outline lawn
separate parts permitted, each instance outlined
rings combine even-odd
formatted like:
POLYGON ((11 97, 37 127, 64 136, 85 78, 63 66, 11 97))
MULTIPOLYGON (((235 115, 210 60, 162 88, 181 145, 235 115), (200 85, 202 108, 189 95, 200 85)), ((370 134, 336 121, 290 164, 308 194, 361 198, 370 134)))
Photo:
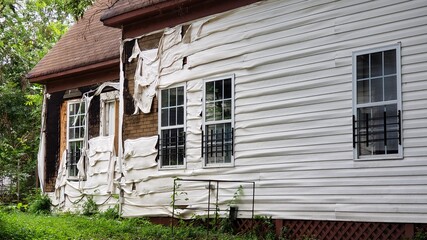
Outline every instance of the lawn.
MULTIPOLYGON (((199 227, 189 226, 184 226, 176 227, 173 236, 170 227, 152 224, 147 220, 139 218, 127 219, 108 219, 101 216, 90 217, 70 214, 54 215, 41 215, 17 212, 0 212, 0 239, 6 239, 10 240, 15 239, 19 240, 32 239, 56 239, 60 240, 65 239, 148 239, 206 239, 207 233, 205 229, 199 227)), ((241 236, 234 236, 227 234, 210 232, 210 239, 248 239, 241 236)))

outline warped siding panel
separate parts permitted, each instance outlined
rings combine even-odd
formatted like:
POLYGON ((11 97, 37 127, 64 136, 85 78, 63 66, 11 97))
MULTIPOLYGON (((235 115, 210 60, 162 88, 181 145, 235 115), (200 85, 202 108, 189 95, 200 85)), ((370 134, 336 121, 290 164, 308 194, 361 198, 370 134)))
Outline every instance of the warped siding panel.
MULTIPOLYGON (((427 176, 413 175, 408 175, 406 176, 401 176, 401 181, 396 182, 393 176, 376 176, 369 179, 357 179, 357 181, 351 177, 345 178, 341 178, 337 182, 334 177, 329 178, 319 179, 314 178, 310 179, 309 178, 304 181, 301 181, 297 179, 287 179, 284 186, 282 179, 278 180, 271 180, 267 182, 261 181, 259 185, 260 189, 257 191, 269 195, 271 192, 270 188, 293 187, 303 188, 306 187, 322 187, 329 186, 327 187, 340 186, 369 186, 374 187, 395 185, 394 186, 416 185, 420 185, 420 181, 427 181, 427 176)), ((281 195, 287 195, 286 191, 281 195)))
POLYGON ((335 131, 331 131, 331 136, 314 136, 316 135, 308 136, 299 136, 291 138, 287 138, 286 136, 287 135, 283 136, 283 140, 265 140, 261 142, 252 141, 252 143, 248 143, 242 144, 236 141, 236 151, 244 151, 253 149, 262 150, 281 148, 304 147, 311 147, 315 149, 322 145, 327 145, 341 143, 348 143, 348 134, 344 134, 338 135, 335 131))
MULTIPOLYGON (((264 1, 206 20, 195 21, 195 26, 201 25, 199 39, 191 43, 185 50, 188 55, 188 67, 164 78, 164 85, 174 82, 187 82, 187 168, 183 170, 148 171, 143 173, 146 179, 137 186, 143 194, 139 198, 130 196, 125 205, 140 207, 143 215, 149 215, 157 210, 163 214, 170 214, 170 193, 174 177, 189 178, 256 181, 256 194, 255 214, 260 215, 269 215, 275 218, 396 222, 427 222, 427 120, 427 76, 427 1, 271 1, 264 1), (352 52, 398 43, 402 45, 403 158, 390 160, 353 160, 352 127, 352 52), (203 168, 201 154, 202 94, 203 88, 202 79, 226 76, 235 73, 235 166, 228 168, 203 168), (160 190, 153 186, 164 186, 160 190)), ((239 217, 250 217, 250 191, 246 191, 239 206, 239 217)), ((198 195, 199 203, 208 200, 201 190, 191 183, 188 187, 188 194, 198 195)), ((232 198, 233 190, 226 189, 223 198, 232 198)), ((136 214, 127 206, 130 215, 136 214)))
POLYGON ((236 143, 239 144, 250 143, 254 143, 262 141, 278 141, 286 139, 294 139, 312 137, 322 137, 329 136, 333 133, 338 136, 340 136, 344 134, 348 135, 349 133, 348 129, 348 125, 339 128, 335 126, 323 126, 319 125, 311 124, 311 122, 304 122, 305 128, 302 128, 302 130, 297 130, 296 131, 294 127, 291 131, 287 131, 279 128, 277 131, 272 132, 268 132, 261 134, 254 134, 251 138, 250 135, 246 138, 239 134, 239 139, 236 139, 236 143), (310 123, 310 128, 307 127, 310 123))
MULTIPOLYGON (((342 124, 345 122, 340 122, 339 124, 335 124, 331 123, 331 119, 338 119, 338 117, 336 118, 323 119, 318 121, 310 121, 303 118, 304 121, 298 122, 293 122, 289 121, 289 124, 270 124, 275 126, 276 131, 266 127, 254 127, 254 129, 250 130, 246 127, 241 128, 239 131, 239 137, 235 142, 240 143, 251 142, 263 140, 279 140, 286 136, 287 138, 291 138, 297 134, 305 134, 305 136, 310 136, 314 135, 321 136, 325 136, 330 135, 330 131, 335 128, 337 133, 343 134, 342 133, 349 134, 348 124, 342 124), (250 138, 251 134, 254 137, 250 138)), ((272 122, 267 121, 268 124, 272 122)))
POLYGON ((427 95, 425 93, 423 89, 419 89, 419 90, 410 91, 412 92, 409 94, 403 94, 404 100, 404 102, 415 101, 419 100, 423 100, 427 99, 427 95))
POLYGON ((258 105, 254 102, 253 105, 237 107, 235 112, 237 121, 240 116, 243 119, 250 119, 253 115, 260 116, 261 114, 264 116, 277 116, 285 113, 291 115, 306 114, 312 112, 332 111, 338 109, 348 109, 351 105, 351 101, 350 96, 346 95, 342 93, 340 98, 332 99, 328 98, 322 103, 316 102, 316 98, 309 100, 311 101, 298 100, 294 103, 290 103, 286 104, 279 102, 270 105, 268 104, 262 104, 258 105), (311 104, 311 107, 301 108, 305 104, 311 104), (286 109, 286 111, 283 110, 286 109))
POLYGON ((341 169, 340 171, 332 170, 327 169, 322 171, 311 170, 303 171, 288 171, 285 169, 275 169, 274 167, 270 167, 260 166, 260 178, 263 180, 277 180, 283 177, 295 179, 316 178, 327 178, 334 177, 339 178, 354 177, 356 182, 358 177, 364 177, 392 176, 409 175, 425 175, 425 170, 418 166, 396 167, 361 168, 357 169, 347 168, 349 169, 341 169), (262 170, 266 169, 269 168, 270 172, 263 172, 262 170))
MULTIPOLYGON (((302 155, 282 156, 266 156, 262 158, 262 163, 275 164, 279 165, 285 163, 303 163, 307 164, 312 163, 319 163, 326 162, 330 163, 342 161, 348 161, 352 160, 352 154, 349 154, 346 159, 342 152, 327 152, 329 153, 324 153, 306 154, 302 155)), ((261 160, 257 157, 247 157, 242 160, 236 161, 236 166, 244 166, 259 165, 261 160)), ((263 184, 262 182, 259 184, 263 184)))

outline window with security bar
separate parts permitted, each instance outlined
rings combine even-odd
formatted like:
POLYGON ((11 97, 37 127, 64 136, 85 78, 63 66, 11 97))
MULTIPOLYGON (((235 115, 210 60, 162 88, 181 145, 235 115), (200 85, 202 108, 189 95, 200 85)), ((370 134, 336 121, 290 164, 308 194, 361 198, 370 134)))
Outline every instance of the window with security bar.
POLYGON ((204 126, 202 136, 202 156, 204 157, 206 166, 232 165, 234 152, 234 136, 233 132, 234 126, 234 78, 232 77, 204 81, 204 126))
POLYGON ((68 177, 78 177, 78 170, 77 166, 81 156, 84 142, 85 130, 86 126, 85 119, 85 111, 86 113, 85 103, 79 100, 77 101, 72 101, 68 102, 67 117, 67 159, 68 177))
POLYGON ((356 158, 367 158, 379 156, 401 157, 402 153, 401 118, 401 100, 400 57, 400 44, 378 49, 358 52, 353 54, 353 64, 354 68, 353 77, 353 86, 354 90, 353 99, 354 108, 353 123, 353 146, 355 150, 356 158))
POLYGON ((160 95, 160 125, 159 142, 158 146, 160 163, 161 168, 170 168, 185 167, 185 98, 185 90, 183 85, 178 87, 161 90, 160 95))

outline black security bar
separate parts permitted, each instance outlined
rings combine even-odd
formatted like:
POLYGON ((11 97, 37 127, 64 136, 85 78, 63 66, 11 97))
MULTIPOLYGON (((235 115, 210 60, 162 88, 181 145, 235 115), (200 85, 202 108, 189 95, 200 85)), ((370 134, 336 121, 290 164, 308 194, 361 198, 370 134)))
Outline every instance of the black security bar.
POLYGON ((364 118, 357 119, 355 115, 353 115, 353 148, 355 148, 357 143, 365 143, 367 147, 370 143, 375 142, 383 141, 385 146, 387 146, 387 140, 398 140, 399 145, 401 145, 402 138, 401 133, 401 111, 399 110, 396 115, 388 116, 384 110, 382 117, 370 117, 370 114, 363 114, 364 118), (382 138, 376 138, 370 137, 374 135, 382 135, 382 138), (397 133, 397 137, 391 137, 392 133, 397 133), (360 139, 365 136, 365 141, 360 139))

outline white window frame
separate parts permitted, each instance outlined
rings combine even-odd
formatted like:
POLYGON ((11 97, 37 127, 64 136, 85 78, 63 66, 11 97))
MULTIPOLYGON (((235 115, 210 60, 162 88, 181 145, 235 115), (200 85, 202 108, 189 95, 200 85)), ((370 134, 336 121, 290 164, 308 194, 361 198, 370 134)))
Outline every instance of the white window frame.
MULTIPOLYGON (((109 104, 113 103, 114 105, 114 117, 117 110, 115 105, 119 98, 119 91, 115 90, 115 91, 108 92, 100 94, 100 132, 99 130, 100 136, 106 136, 105 126, 107 117, 106 114, 107 113, 106 108, 109 104)), ((114 130, 115 132, 115 127, 117 123, 115 121, 115 116, 114 119, 114 130)), ((118 133, 113 132, 115 133, 109 133, 109 135, 113 135, 118 133)))
MULTIPOLYGON (((184 135, 185 133, 186 135, 187 120, 186 116, 187 112, 187 96, 186 92, 187 88, 186 84, 175 84, 166 88, 160 89, 159 88, 158 94, 159 98, 158 99, 158 127, 159 145, 158 147, 160 148, 160 143, 162 134, 162 130, 166 130, 173 129, 183 128, 184 135), (183 87, 184 100, 183 105, 184 110, 183 117, 183 124, 181 125, 176 125, 172 126, 162 127, 161 121, 162 115, 161 117, 162 111, 162 90, 166 90, 176 88, 180 88, 178 87, 183 87)), ((159 156, 158 164, 158 168, 159 170, 182 169, 186 169, 187 165, 186 156, 187 147, 186 149, 186 142, 185 142, 183 162, 183 165, 163 165, 162 162, 161 156, 159 156)), ((161 152, 161 149, 158 150, 161 152)), ((184 140, 187 141, 187 139, 184 140)))
MULTIPOLYGON (((389 104, 397 104, 397 111, 401 111, 401 121, 402 121, 402 91, 401 87, 402 83, 401 78, 401 43, 391 45, 363 50, 353 52, 352 57, 352 89, 353 115, 357 117, 357 110, 360 108, 366 107, 383 106, 389 104), (357 104, 357 56, 374 53, 387 51, 389 50, 396 50, 396 90, 397 98, 396 100, 384 101, 372 103, 367 103, 357 104)), ((402 129, 400 133, 401 139, 401 143, 398 147, 398 154, 391 154, 365 155, 359 156, 357 144, 353 151, 353 160, 378 160, 385 159, 383 160, 399 159, 403 159, 403 144, 402 129)), ((403 123, 401 122, 401 125, 403 129, 403 123)))
MULTIPOLYGON (((231 75, 227 75, 219 77, 211 78, 203 80, 203 91, 202 102, 203 106, 202 123, 202 130, 206 135, 206 126, 211 125, 226 123, 231 123, 231 128, 234 132, 235 120, 235 75, 233 74, 231 75), (206 84, 209 82, 213 82, 221 80, 225 80, 227 79, 231 79, 231 119, 227 120, 213 121, 206 121, 206 84)), ((232 139, 233 137, 232 144, 232 153, 230 163, 219 163, 207 164, 207 155, 206 150, 203 150, 203 154, 202 159, 204 168, 232 167, 234 167, 235 161, 234 163, 235 136, 233 132, 232 139)), ((202 148, 205 148, 204 139, 202 141, 202 148)))
MULTIPOLYGON (((67 110, 66 117, 67 121, 66 136, 66 144, 67 160, 66 158, 67 164, 66 162, 67 170, 67 178, 71 180, 78 180, 78 173, 74 176, 73 174, 71 177, 70 172, 68 160, 68 154, 70 150, 70 139, 69 133, 70 125, 70 115, 69 117, 70 110, 70 106, 74 104, 78 104, 84 102, 84 101, 80 99, 76 99, 74 100, 68 100, 67 103, 67 110)), ((85 136, 87 133, 88 127, 88 123, 86 118, 87 110, 87 106, 85 103, 85 113, 83 114, 85 123, 84 124, 84 128, 85 134, 84 132, 83 138, 79 138, 77 139, 75 138, 71 140, 71 142, 76 142, 81 141, 81 152, 84 148, 85 140, 85 136)), ((76 163, 76 168, 78 164, 78 162, 77 161, 76 163)), ((82 151, 80 155, 83 155, 82 151)), ((79 160, 81 159, 76 160, 78 161, 79 160)))

